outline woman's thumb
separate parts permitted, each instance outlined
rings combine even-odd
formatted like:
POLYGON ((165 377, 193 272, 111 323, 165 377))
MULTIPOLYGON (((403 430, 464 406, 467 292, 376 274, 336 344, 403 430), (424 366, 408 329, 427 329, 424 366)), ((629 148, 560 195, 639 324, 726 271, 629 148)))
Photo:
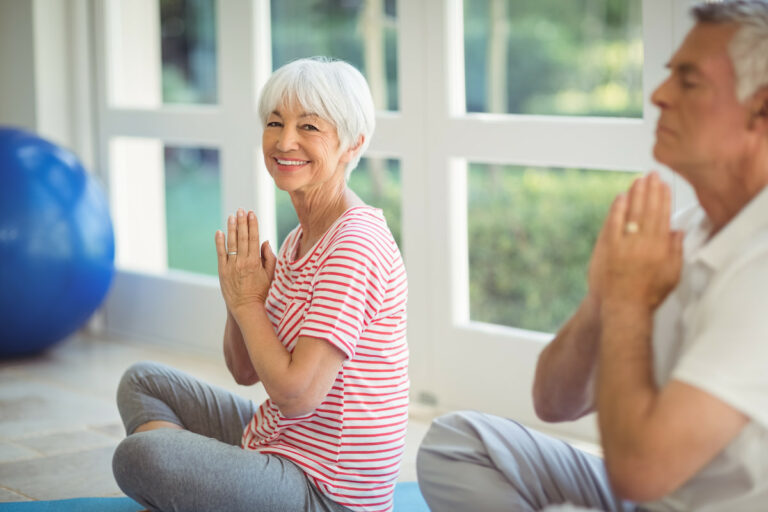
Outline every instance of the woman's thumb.
POLYGON ((271 277, 275 269, 276 263, 276 257, 271 247, 271 244, 266 240, 262 245, 261 251, 262 257, 262 262, 265 269, 270 276, 271 277))

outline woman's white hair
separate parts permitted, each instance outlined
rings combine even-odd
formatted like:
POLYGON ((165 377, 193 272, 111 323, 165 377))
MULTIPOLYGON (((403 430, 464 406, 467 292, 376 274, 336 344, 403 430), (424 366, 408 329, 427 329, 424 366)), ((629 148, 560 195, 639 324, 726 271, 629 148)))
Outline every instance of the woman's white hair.
POLYGON ((727 0, 720 2, 709 2, 693 7, 692 12, 695 21, 703 23, 735 23, 740 27, 729 44, 729 54, 735 71, 736 85, 736 94, 739 101, 743 102, 760 88, 768 85, 768 0, 727 0))
POLYGON ((349 162, 345 170, 346 179, 359 163, 360 158, 369 145, 375 126, 375 110, 370 89, 363 75, 355 68, 346 62, 322 57, 313 57, 292 61, 273 72, 262 89, 258 109, 263 127, 271 113, 282 105, 294 103, 328 121, 336 127, 341 146, 345 150, 356 145, 361 135, 365 138, 353 161, 349 162))

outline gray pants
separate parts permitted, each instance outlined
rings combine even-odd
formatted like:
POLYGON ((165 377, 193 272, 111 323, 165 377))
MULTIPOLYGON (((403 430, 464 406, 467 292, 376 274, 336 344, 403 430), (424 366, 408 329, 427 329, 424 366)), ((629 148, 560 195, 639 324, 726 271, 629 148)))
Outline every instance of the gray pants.
POLYGON ((243 430, 256 411, 256 404, 222 389, 204 383, 180 371, 156 363, 137 363, 127 370, 119 386, 117 396, 118 407, 128 435, 117 447, 113 457, 113 471, 116 481, 124 493, 151 510, 186 512, 224 510, 233 512, 278 511, 306 511, 341 512, 349 510, 322 494, 299 467, 282 457, 243 450, 239 446, 243 430), (181 426, 186 430, 160 429, 133 434, 138 426, 152 420, 168 421, 181 426))
POLYGON ((563 442, 526 428, 511 420, 475 412, 464 411, 451 414, 436 419, 422 442, 417 459, 417 469, 420 489, 431 509, 438 512, 465 511, 481 512, 490 511, 538 511, 555 504, 570 503, 578 506, 611 511, 628 511, 636 509, 633 504, 621 501, 612 493, 602 459, 582 452, 563 442))

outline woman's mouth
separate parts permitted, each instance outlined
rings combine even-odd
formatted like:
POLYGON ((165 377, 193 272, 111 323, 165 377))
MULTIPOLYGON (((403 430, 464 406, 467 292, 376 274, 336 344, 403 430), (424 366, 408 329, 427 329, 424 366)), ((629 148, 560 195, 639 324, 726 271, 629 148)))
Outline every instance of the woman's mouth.
POLYGON ((295 170, 304 165, 308 164, 310 161, 304 160, 274 158, 274 159, 278 166, 282 170, 295 170))

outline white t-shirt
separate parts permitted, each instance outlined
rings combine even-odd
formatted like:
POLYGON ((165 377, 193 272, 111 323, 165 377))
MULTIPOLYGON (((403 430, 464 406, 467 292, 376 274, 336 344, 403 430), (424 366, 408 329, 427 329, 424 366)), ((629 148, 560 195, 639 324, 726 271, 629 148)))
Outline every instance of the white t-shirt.
POLYGON ((749 417, 750 421, 729 445, 686 483, 666 498, 642 506, 653 511, 683 510, 712 511, 747 511, 768 510, 768 187, 740 211, 737 216, 708 241, 711 225, 700 206, 686 211, 675 220, 676 228, 685 230, 683 267, 680 283, 655 313, 653 341, 655 378, 659 387, 664 387, 671 378, 687 383, 713 395, 749 417))

